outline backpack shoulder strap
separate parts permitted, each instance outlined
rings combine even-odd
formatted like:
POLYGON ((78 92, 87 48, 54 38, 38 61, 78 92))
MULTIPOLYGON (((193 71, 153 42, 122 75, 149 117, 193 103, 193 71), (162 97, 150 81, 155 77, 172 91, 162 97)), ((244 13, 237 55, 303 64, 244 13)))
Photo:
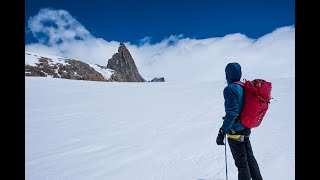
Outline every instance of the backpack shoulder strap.
POLYGON ((244 83, 240 82, 233 82, 233 84, 238 84, 242 86, 244 86, 244 83))

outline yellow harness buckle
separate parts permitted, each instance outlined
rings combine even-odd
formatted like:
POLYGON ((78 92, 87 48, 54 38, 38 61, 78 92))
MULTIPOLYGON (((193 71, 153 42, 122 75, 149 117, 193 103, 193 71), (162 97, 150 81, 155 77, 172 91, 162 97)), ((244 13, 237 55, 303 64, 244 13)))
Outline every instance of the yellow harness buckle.
POLYGON ((227 136, 229 137, 227 138, 236 139, 240 138, 241 135, 232 135, 228 134, 227 136))
POLYGON ((232 139, 233 140, 240 142, 244 142, 244 135, 233 135, 227 134, 228 138, 232 139))

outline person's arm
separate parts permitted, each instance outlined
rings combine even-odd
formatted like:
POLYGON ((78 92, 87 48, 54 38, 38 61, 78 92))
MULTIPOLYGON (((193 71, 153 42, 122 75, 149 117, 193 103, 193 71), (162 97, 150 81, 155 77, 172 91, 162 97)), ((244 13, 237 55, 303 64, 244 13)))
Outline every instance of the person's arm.
POLYGON ((225 112, 226 114, 224 118, 223 124, 221 128, 222 129, 224 133, 228 133, 228 132, 232 126, 232 125, 236 118, 238 114, 239 105, 236 96, 236 92, 232 91, 232 89, 228 86, 224 89, 223 93, 225 102, 224 104, 225 108, 225 112))

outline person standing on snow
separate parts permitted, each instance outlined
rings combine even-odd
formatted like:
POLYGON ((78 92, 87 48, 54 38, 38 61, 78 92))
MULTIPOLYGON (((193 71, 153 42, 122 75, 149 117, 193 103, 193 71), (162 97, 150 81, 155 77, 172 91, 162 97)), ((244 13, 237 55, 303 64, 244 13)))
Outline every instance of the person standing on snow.
POLYGON ((238 180, 251 180, 251 178, 254 180, 263 180, 260 171, 258 164, 254 156, 249 138, 251 133, 251 129, 246 127, 240 122, 239 117, 243 104, 244 96, 243 91, 243 87, 238 84, 234 84, 234 82, 239 82, 242 75, 241 68, 240 64, 235 62, 233 63, 229 63, 225 68, 226 79, 228 85, 224 89, 223 93, 225 102, 224 101, 225 111, 226 114, 223 118, 223 124, 219 130, 218 135, 215 142, 219 145, 225 145, 224 140, 226 133, 228 137, 228 142, 235 164, 238 169, 238 180))

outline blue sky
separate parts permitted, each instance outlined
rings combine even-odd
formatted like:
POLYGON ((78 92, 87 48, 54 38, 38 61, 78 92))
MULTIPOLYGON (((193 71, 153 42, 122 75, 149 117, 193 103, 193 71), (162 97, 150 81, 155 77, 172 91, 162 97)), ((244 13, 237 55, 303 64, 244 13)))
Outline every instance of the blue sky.
POLYGON ((28 27, 28 21, 30 17, 37 15, 40 9, 44 8, 61 9, 67 11, 89 31, 94 36, 98 38, 102 38, 107 41, 118 41, 129 42, 133 44, 139 44, 140 40, 148 36, 151 44, 159 42, 171 35, 176 35, 183 34, 183 37, 202 39, 213 37, 220 37, 234 33, 241 33, 250 38, 256 39, 272 31, 277 28, 285 26, 291 26, 295 24, 295 0, 193 0, 150 1, 136 0, 107 0, 103 1, 87 0, 25 0, 26 44, 37 42, 28 27))

